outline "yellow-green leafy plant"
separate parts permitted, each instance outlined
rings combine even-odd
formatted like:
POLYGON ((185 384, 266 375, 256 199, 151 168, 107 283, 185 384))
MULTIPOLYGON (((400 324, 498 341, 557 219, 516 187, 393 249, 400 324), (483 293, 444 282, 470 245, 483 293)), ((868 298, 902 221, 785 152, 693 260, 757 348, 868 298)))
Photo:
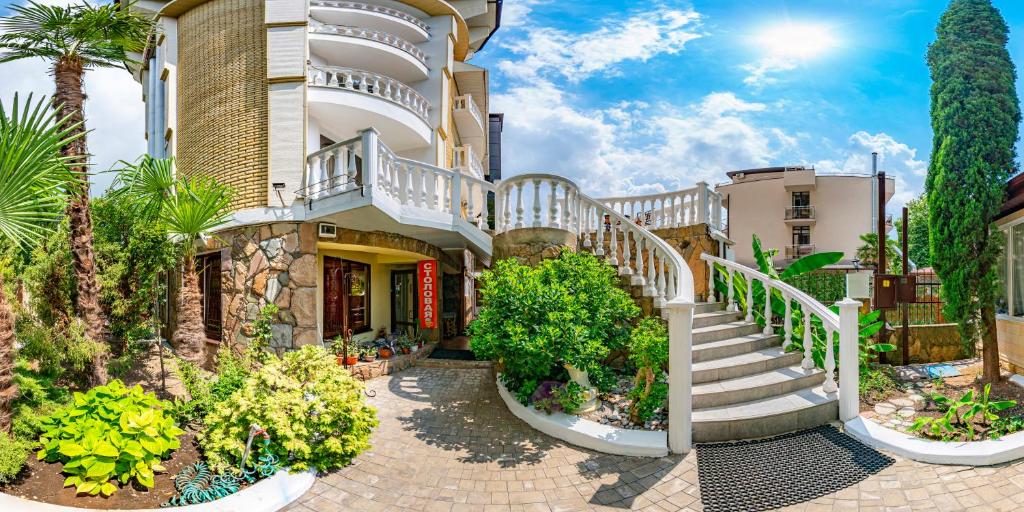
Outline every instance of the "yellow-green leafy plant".
MULTIPOLYGON (((669 354, 668 334, 664 322, 658 318, 646 317, 638 323, 631 333, 629 348, 629 359, 637 368, 637 372, 634 382, 634 389, 631 393, 630 417, 635 422, 642 422, 648 420, 655 409, 660 406, 661 402, 649 399, 663 369, 667 366, 669 354)), ((664 401, 663 395, 660 401, 664 401)))
POLYGON ((41 448, 36 455, 41 460, 63 463, 63 472, 68 475, 63 486, 76 486, 76 493, 109 496, 118 489, 114 481, 126 484, 133 479, 144 487, 154 487, 154 473, 164 471, 161 461, 180 446, 179 436, 183 433, 170 415, 164 413, 170 404, 145 391, 138 385, 128 389, 120 380, 113 380, 106 385, 97 386, 84 393, 75 393, 73 404, 44 419, 42 423, 44 430, 39 439, 41 448))
POLYGON ((373 428, 377 427, 376 410, 364 402, 362 384, 336 363, 335 357, 322 347, 306 346, 286 354, 282 359, 272 358, 246 380, 242 387, 221 403, 206 417, 207 430, 200 435, 200 444, 211 467, 220 472, 238 468, 251 425, 256 424, 266 430, 270 438, 269 449, 285 464, 296 470, 312 468, 322 472, 347 465, 356 455, 370 447, 369 438, 373 428))

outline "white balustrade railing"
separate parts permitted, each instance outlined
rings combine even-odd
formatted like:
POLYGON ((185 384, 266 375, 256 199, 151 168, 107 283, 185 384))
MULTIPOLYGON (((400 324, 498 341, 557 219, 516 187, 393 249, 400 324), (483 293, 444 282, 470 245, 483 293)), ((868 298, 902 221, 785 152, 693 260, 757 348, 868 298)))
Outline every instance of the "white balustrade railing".
POLYGON ((486 128, 487 125, 484 121, 484 117, 473 99, 471 94, 467 94, 459 96, 454 99, 453 108, 454 112, 464 111, 468 111, 482 127, 486 128))
POLYGON ((322 7, 346 9, 357 10, 382 14, 397 18, 415 25, 426 32, 429 32, 429 26, 417 17, 402 11, 388 7, 357 2, 345 1, 321 0, 314 0, 310 2, 310 7, 322 7))
POLYGON ((840 420, 847 421, 859 415, 859 383, 859 338, 858 315, 859 302, 847 298, 837 303, 839 315, 813 297, 789 284, 743 265, 704 253, 700 256, 708 266, 708 302, 715 302, 720 298, 725 302, 728 311, 744 312, 746 322, 754 321, 756 315, 761 314, 765 324, 763 335, 774 335, 773 318, 781 315, 783 322, 781 336, 784 348, 788 349, 795 346, 801 350, 803 355, 801 367, 806 370, 813 370, 816 365, 812 354, 817 324, 811 320, 815 317, 820 321, 821 335, 824 341, 823 368, 826 377, 821 389, 826 393, 838 393, 840 408, 840 420), (742 307, 737 304, 735 281, 737 276, 743 276, 746 292, 742 307), (763 306, 755 304, 752 285, 755 281, 761 283, 765 291, 763 306), (795 339, 793 303, 799 304, 800 316, 797 320, 802 326, 802 339, 795 339), (716 271, 728 290, 726 297, 716 297, 715 280, 716 271), (771 299, 774 290, 779 292, 785 310, 773 312, 771 299), (836 380, 837 361, 834 346, 835 335, 839 335, 839 383, 836 380))
POLYGON ((479 177, 483 177, 483 167, 479 157, 474 151, 472 146, 467 145, 454 147, 453 158, 453 169, 468 173, 473 176, 479 177))
POLYGON ((399 157, 380 140, 376 131, 369 128, 358 138, 334 144, 309 155, 302 188, 297 194, 308 201, 321 199, 362 188, 384 194, 402 205, 440 212, 463 218, 482 230, 487 227, 488 208, 487 193, 495 191, 494 184, 462 173, 399 157))
POLYGON ((307 156, 307 167, 303 179, 302 187, 297 194, 301 197, 308 198, 318 198, 341 193, 356 189, 360 186, 360 179, 359 162, 362 158, 363 153, 362 136, 349 140, 333 144, 317 151, 307 156))
POLYGON ((310 33, 339 35, 375 41, 401 50, 409 54, 425 65, 427 64, 427 55, 414 44, 393 34, 369 28, 340 25, 323 24, 311 19, 309 29, 310 33))
POLYGON ((674 228, 706 223, 715 229, 720 230, 724 228, 722 195, 711 188, 708 184, 701 182, 694 187, 678 191, 650 194, 600 198, 599 201, 636 223, 652 229, 674 228))
POLYGON ((334 87, 379 97, 400 105, 410 110, 423 120, 427 122, 430 108, 429 102, 418 92, 398 80, 371 72, 349 68, 330 66, 318 66, 310 65, 308 69, 308 85, 313 86, 334 87))

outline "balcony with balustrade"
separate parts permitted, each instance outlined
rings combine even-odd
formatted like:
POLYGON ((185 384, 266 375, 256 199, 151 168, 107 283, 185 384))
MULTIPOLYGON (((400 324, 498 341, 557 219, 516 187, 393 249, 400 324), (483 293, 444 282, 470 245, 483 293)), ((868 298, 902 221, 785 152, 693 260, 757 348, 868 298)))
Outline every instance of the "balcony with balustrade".
POLYGON ((344 63, 347 67, 370 70, 408 84, 429 78, 428 59, 426 53, 415 44, 395 34, 368 27, 325 23, 311 17, 309 25, 309 49, 311 54, 328 63, 344 63))
POLYGON ((380 5, 374 5, 362 2, 331 0, 312 0, 310 4, 310 17, 325 24, 356 27, 362 27, 384 33, 388 33, 411 43, 421 43, 430 40, 430 28, 421 18, 411 13, 394 8, 380 5))
POLYGON ((785 208, 784 215, 784 220, 787 225, 800 226, 807 226, 815 224, 816 220, 815 215, 815 210, 813 206, 790 206, 785 208))
POLYGON ((302 185, 297 194, 305 209, 305 219, 332 222, 354 230, 391 232, 419 239, 440 247, 471 247, 486 260, 491 253, 491 237, 487 231, 487 193, 495 190, 493 184, 459 171, 442 168, 398 156, 393 149, 384 143, 376 129, 366 129, 357 137, 328 146, 309 155, 302 185))
POLYGON ((795 244, 791 245, 787 245, 784 252, 785 258, 791 260, 798 259, 811 254, 815 253, 815 245, 811 244, 795 244))
POLYGON ((307 99, 310 117, 315 120, 324 132, 331 133, 338 139, 356 138, 360 129, 370 126, 374 127, 388 143, 391 149, 398 151, 429 147, 432 141, 432 130, 428 122, 431 105, 419 92, 398 80, 373 72, 345 67, 317 65, 309 65, 307 81, 308 86, 307 99))
POLYGON ((453 108, 453 115, 461 140, 466 144, 470 145, 478 155, 484 155, 486 151, 486 132, 488 125, 485 117, 470 93, 455 97, 453 108))
POLYGON ((482 163, 482 156, 475 152, 472 146, 467 145, 465 146, 459 146, 454 149, 452 168, 474 177, 484 179, 484 171, 482 163))

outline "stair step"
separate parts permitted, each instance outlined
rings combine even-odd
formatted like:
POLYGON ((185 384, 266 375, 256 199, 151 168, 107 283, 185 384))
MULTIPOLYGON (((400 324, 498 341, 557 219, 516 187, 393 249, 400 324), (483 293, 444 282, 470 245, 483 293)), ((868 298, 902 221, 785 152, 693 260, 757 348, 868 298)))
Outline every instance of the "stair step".
POLYGON ((821 385, 763 399, 724 406, 693 410, 693 441, 698 442, 709 442, 764 437, 816 426, 835 420, 838 416, 838 402, 835 394, 829 395, 822 390, 821 385))
POLYGON ((761 328, 755 323, 738 320, 735 321, 697 328, 693 328, 693 336, 692 341, 693 345, 721 340, 761 332, 761 328))
POLYGON ((776 396, 819 385, 825 380, 825 373, 819 369, 804 370, 800 365, 770 370, 766 372, 729 379, 694 385, 692 391, 694 409, 702 409, 748 402, 776 396))
POLYGON ((695 307, 695 315, 700 314, 723 310, 725 309, 725 304, 721 302, 714 302, 710 303, 706 302, 698 302, 695 307))
POLYGON ((752 352, 780 344, 782 339, 776 335, 767 336, 760 333, 754 333, 721 340, 693 345, 692 350, 692 361, 696 363, 731 357, 752 352))
POLYGON ((743 313, 737 312, 731 312, 723 310, 700 313, 695 313, 692 325, 694 329, 730 322, 737 321, 743 318, 743 313))
POLYGON ((797 365, 801 362, 802 356, 799 352, 785 352, 781 346, 773 346, 756 351, 718 359, 694 363, 692 367, 692 383, 697 384, 735 378, 769 371, 774 369, 797 365))

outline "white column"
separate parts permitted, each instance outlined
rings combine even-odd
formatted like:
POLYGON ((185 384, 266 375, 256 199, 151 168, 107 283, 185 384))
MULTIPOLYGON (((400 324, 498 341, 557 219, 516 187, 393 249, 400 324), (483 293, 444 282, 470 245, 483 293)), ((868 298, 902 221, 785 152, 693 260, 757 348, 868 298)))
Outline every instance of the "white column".
POLYGON ((708 283, 707 302, 712 303, 716 302, 716 292, 714 286, 714 277, 715 269, 714 262, 710 260, 706 260, 708 269, 708 283))
POLYGON ((752 277, 744 276, 746 287, 746 309, 745 322, 753 322, 754 318, 753 311, 754 304, 753 303, 753 281, 752 277))
POLYGON ((693 222, 699 224, 708 222, 708 211, 709 203, 708 184, 705 182, 700 182, 697 184, 698 190, 698 195, 696 217, 693 222))
POLYGON ((690 451, 692 438, 692 323, 694 304, 680 301, 673 301, 667 304, 668 318, 669 350, 669 447, 672 453, 685 454, 690 451))
POLYGON ((768 282, 766 280, 763 284, 765 293, 765 299, 766 303, 764 309, 764 314, 765 326, 763 330, 763 335, 769 336, 774 334, 772 323, 772 312, 771 289, 768 282))
POLYGON ((521 181, 516 182, 517 198, 516 218, 515 229, 524 228, 524 212, 523 189, 524 182, 521 181))
POLYGON ((792 305, 791 307, 792 299, 783 291, 783 299, 785 303, 784 324, 784 332, 783 349, 788 348, 792 343, 792 305))
POLYGON ((859 414, 859 322, 858 318, 860 303, 847 297, 837 303, 840 311, 840 338, 839 385, 840 393, 839 398, 840 420, 845 422, 856 418, 859 414))
POLYGON ((735 296, 734 285, 734 271, 731 269, 727 269, 728 277, 727 284, 728 288, 727 293, 727 311, 734 312, 738 310, 736 304, 734 294, 735 296))
POLYGON ((806 370, 812 370, 815 366, 812 355, 813 341, 811 315, 809 308, 805 307, 802 309, 803 313, 804 328, 803 345, 804 356, 801 363, 801 367, 806 370))
POLYGON ((537 228, 542 227, 541 216, 540 191, 541 187, 541 179, 533 179, 534 191, 533 220, 532 227, 537 228))

